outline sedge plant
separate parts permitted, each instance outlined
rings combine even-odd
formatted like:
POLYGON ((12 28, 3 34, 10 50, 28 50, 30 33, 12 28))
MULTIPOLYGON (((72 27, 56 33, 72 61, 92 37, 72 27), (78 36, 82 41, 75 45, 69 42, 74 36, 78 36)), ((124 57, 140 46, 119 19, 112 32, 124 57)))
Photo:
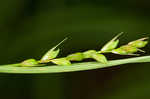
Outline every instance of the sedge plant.
POLYGON ((89 50, 82 52, 78 52, 71 54, 70 54, 65 57, 57 58, 58 54, 60 53, 60 49, 58 48, 63 42, 67 40, 67 38, 66 38, 46 52, 41 58, 40 60, 32 59, 27 59, 20 63, 11 65, 6 65, 0 66, 0 72, 17 73, 44 73, 63 72, 69 72, 74 71, 89 70, 94 69, 107 67, 114 66, 122 64, 130 63, 149 62, 150 62, 150 56, 137 57, 133 58, 125 59, 118 60, 108 61, 107 57, 103 54, 108 53, 110 53, 122 55, 129 55, 138 56, 140 55, 136 53, 138 52, 142 52, 142 53, 146 52, 141 49, 146 46, 148 43, 148 37, 147 37, 132 41, 124 45, 118 47, 119 43, 119 37, 124 33, 120 33, 113 38, 113 39, 108 42, 99 50, 89 50), (87 59, 92 59, 96 61, 97 62, 82 62, 82 61, 87 59), (48 63, 52 63, 56 65, 48 66, 47 65, 48 63), (74 63, 72 64, 73 61, 78 61, 83 63, 74 63), (32 68, 35 67, 37 68, 32 68))
POLYGON ((90 50, 83 52, 78 52, 74 53, 62 58, 56 58, 58 55, 60 51, 59 47, 58 49, 57 47, 64 42, 64 41, 68 39, 66 38, 63 40, 58 44, 52 48, 42 56, 42 58, 38 61, 34 59, 28 59, 22 62, 21 62, 20 66, 25 67, 41 66, 45 66, 42 64, 46 64, 51 62, 59 66, 69 66, 73 65, 70 63, 73 61, 81 61, 90 58, 95 60, 103 64, 107 64, 108 62, 108 60, 104 54, 107 53, 111 53, 123 55, 140 55, 135 53, 139 51, 141 52, 145 52, 144 51, 140 49, 144 47, 147 45, 148 41, 147 42, 148 37, 143 38, 133 41, 132 41, 125 45, 118 47, 119 41, 118 37, 122 34, 124 33, 120 33, 116 36, 102 47, 99 51, 94 50, 90 50))

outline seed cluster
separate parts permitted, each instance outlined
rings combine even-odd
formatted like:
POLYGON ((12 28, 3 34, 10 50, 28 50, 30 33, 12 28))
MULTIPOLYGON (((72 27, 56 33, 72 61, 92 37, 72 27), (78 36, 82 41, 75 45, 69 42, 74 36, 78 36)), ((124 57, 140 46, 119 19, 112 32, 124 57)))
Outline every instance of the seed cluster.
POLYGON ((129 44, 123 45, 117 48, 119 41, 118 37, 124 33, 120 33, 116 36, 102 47, 100 51, 93 50, 89 50, 84 52, 80 52, 74 53, 62 58, 56 58, 58 55, 60 51, 60 49, 57 49, 58 46, 64 42, 67 38, 66 38, 58 44, 52 48, 38 61, 34 59, 28 59, 20 63, 22 65, 20 66, 28 67, 39 66, 43 66, 48 63, 50 62, 59 65, 63 65, 67 66, 71 65, 71 61, 82 61, 82 60, 90 58, 95 60, 103 64, 107 64, 108 62, 107 58, 102 54, 107 53, 111 53, 123 55, 140 55, 138 54, 134 54, 139 51, 141 52, 145 52, 139 48, 141 48, 145 47, 147 45, 148 41, 147 42, 148 37, 139 39, 128 43, 129 44))

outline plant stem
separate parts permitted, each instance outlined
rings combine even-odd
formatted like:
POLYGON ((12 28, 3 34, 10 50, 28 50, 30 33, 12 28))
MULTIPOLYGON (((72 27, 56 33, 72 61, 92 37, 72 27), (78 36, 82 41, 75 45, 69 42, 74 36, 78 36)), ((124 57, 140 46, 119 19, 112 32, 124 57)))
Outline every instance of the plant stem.
POLYGON ((75 63, 70 66, 62 66, 54 65, 50 66, 36 67, 19 67, 20 64, 15 64, 5 65, 1 65, 0 68, 0 73, 19 73, 23 74, 44 73, 55 73, 70 72, 79 71, 90 70, 109 67, 120 65, 122 64, 133 63, 137 63, 150 62, 150 56, 143 56, 141 57, 137 57, 125 59, 114 60, 108 61, 108 63, 107 64, 103 64, 96 62, 87 62, 75 63))

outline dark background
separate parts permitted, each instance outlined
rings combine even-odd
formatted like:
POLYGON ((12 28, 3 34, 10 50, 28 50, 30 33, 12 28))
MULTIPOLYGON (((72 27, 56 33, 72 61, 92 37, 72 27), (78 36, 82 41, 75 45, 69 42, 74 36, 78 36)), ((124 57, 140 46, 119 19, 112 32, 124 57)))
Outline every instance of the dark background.
MULTIPOLYGON (((121 39, 121 44, 125 44, 130 41, 146 36, 150 36, 150 1, 146 0, 0 0, 0 5, 0 64, 6 64, 15 63, 25 60, 23 59, 34 58, 39 59, 48 49, 55 45, 67 36, 69 37, 69 40, 62 45, 61 48, 62 50, 60 56, 61 57, 74 52, 83 51, 90 49, 95 49, 97 50, 101 48, 101 46, 113 37, 120 32, 125 32, 121 39)), ((146 99, 150 98, 150 76, 150 70, 149 63, 144 63, 140 64, 130 64, 109 68, 88 71, 68 73, 54 74, 19 75, 15 74, 0 74, 0 99, 142 99, 146 99)), ((111 55, 106 55, 110 59, 127 58, 127 56, 111 55)), ((144 49, 147 53, 142 55, 149 55, 150 53, 149 45, 144 49)))

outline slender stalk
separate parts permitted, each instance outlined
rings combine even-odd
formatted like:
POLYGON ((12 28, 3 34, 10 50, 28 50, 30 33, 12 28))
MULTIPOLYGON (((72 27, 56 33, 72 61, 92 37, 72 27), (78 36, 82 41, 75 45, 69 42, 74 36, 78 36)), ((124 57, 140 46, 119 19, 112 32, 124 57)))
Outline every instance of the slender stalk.
POLYGON ((70 72, 79 71, 90 70, 109 67, 120 65, 122 64, 133 63, 137 63, 150 62, 150 56, 143 56, 141 57, 137 57, 125 59, 113 60, 109 61, 107 64, 102 64, 98 62, 87 62, 75 63, 70 66, 62 66, 54 65, 50 66, 36 67, 19 67, 19 64, 1 65, 0 68, 0 73, 17 73, 26 74, 47 73, 55 73, 70 72))

